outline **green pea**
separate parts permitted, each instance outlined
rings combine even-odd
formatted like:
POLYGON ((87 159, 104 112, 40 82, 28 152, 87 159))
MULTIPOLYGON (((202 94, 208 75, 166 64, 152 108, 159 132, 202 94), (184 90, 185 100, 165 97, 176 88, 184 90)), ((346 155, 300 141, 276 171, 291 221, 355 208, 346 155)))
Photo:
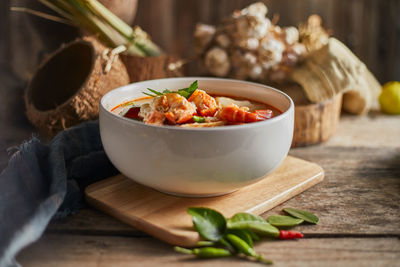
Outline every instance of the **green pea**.
POLYGON ((237 236, 232 234, 227 234, 226 237, 231 244, 238 250, 244 254, 248 256, 258 257, 256 256, 258 256, 254 249, 247 243, 244 240, 237 236))

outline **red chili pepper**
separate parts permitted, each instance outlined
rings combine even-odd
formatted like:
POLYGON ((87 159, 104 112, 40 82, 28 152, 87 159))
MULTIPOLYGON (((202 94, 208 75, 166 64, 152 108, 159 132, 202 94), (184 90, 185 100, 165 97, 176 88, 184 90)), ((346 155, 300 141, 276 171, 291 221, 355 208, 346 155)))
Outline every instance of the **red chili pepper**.
POLYGON ((303 234, 299 232, 293 231, 280 230, 279 233, 279 238, 282 239, 293 239, 302 238, 304 236, 303 234))

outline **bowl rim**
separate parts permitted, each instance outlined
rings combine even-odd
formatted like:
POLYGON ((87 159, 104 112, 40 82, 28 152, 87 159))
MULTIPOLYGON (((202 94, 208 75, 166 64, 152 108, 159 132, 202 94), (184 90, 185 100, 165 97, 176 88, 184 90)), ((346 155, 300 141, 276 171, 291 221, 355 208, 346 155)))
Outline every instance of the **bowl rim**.
POLYGON ((194 131, 228 131, 251 128, 260 127, 277 122, 286 118, 292 113, 294 113, 294 103, 292 99, 285 93, 275 88, 259 83, 233 79, 210 77, 201 77, 192 76, 188 77, 183 77, 165 78, 148 80, 137 82, 131 83, 114 89, 110 91, 103 96, 100 101, 100 112, 112 117, 118 120, 126 123, 143 127, 148 127, 157 129, 161 129, 183 131, 191 132, 194 131), (174 126, 164 125, 161 126, 157 125, 152 125, 141 122, 123 117, 114 113, 113 113, 104 107, 104 102, 107 97, 111 94, 118 90, 122 90, 133 85, 133 84, 138 85, 146 83, 153 81, 158 81, 162 82, 164 80, 195 80, 202 81, 200 80, 214 81, 212 80, 231 82, 251 85, 274 91, 279 94, 283 95, 289 102, 289 108, 285 111, 284 111, 279 115, 270 119, 254 123, 250 123, 238 125, 221 126, 215 127, 193 128, 178 127, 174 126))

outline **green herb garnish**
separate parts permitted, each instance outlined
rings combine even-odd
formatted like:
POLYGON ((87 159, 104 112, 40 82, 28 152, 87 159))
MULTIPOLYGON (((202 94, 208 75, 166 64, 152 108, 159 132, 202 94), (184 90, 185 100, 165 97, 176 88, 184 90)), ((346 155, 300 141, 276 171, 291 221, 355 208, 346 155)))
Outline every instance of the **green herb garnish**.
POLYGON ((144 94, 153 97, 159 96, 163 95, 167 93, 177 93, 182 96, 188 99, 192 94, 198 87, 198 82, 197 80, 191 84, 188 88, 179 89, 178 91, 171 91, 167 89, 166 89, 162 92, 160 92, 150 88, 146 88, 153 94, 151 94, 147 92, 141 92, 144 94))
POLYGON ((317 216, 310 212, 302 210, 291 208, 284 208, 283 211, 296 218, 302 219, 307 222, 309 223, 316 224, 318 223, 319 219, 317 216))
POLYGON ((291 216, 277 215, 270 215, 267 222, 274 226, 279 227, 292 227, 300 224, 305 221, 303 219, 295 218, 291 216))
POLYGON ((227 229, 247 229, 264 236, 275 237, 279 236, 279 230, 275 227, 266 222, 262 217, 255 215, 247 213, 237 213, 231 218, 227 222, 227 229))
POLYGON ((179 94, 184 97, 188 99, 192 94, 198 87, 198 82, 197 80, 193 82, 188 88, 180 89, 178 90, 178 94, 179 94))
POLYGON ((272 261, 263 258, 263 256, 256 253, 253 246, 253 242, 259 240, 258 236, 251 231, 251 227, 247 228, 228 229, 230 224, 231 225, 237 226, 240 220, 242 227, 244 222, 248 225, 255 221, 255 224, 260 224, 269 225, 269 227, 273 227, 266 222, 263 218, 255 215, 244 213, 237 214, 228 220, 219 212, 208 208, 198 207, 194 207, 187 210, 192 217, 194 226, 201 237, 205 239, 205 241, 200 241, 197 245, 201 248, 188 249, 179 247, 175 247, 176 251, 181 253, 194 255, 201 258, 214 258, 238 255, 247 256, 248 259, 266 264, 272 264, 272 261))
POLYGON ((222 214, 214 210, 206 208, 190 208, 186 211, 192 216, 194 226, 201 236, 207 240, 214 241, 218 241, 223 235, 226 229, 226 220, 222 214))
POLYGON ((194 114, 193 119, 193 121, 199 123, 204 123, 205 122, 205 118, 201 116, 195 116, 194 114))
POLYGON ((242 212, 236 214, 228 219, 217 211, 208 208, 200 207, 194 207, 187 210, 192 217, 194 226, 200 236, 204 239, 197 244, 198 248, 190 249, 179 247, 175 247, 175 251, 185 254, 195 255, 200 258, 215 258, 231 256, 239 256, 239 257, 265 264, 273 264, 271 260, 266 259, 255 251, 253 243, 260 240, 257 234, 273 238, 278 238, 282 240, 303 238, 303 234, 298 232, 286 230, 279 230, 278 228, 298 225, 304 221, 309 221, 318 222, 318 218, 312 213, 291 208, 285 208, 285 212, 289 213, 294 217, 281 215, 270 215, 267 222, 264 218, 253 214, 242 212), (301 216, 308 219, 299 218, 301 216))

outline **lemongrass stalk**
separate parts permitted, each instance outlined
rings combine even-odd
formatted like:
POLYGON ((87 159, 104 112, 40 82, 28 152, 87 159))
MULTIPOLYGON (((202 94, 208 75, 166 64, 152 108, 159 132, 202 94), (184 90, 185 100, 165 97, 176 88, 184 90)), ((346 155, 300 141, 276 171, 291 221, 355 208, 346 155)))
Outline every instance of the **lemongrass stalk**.
MULTIPOLYGON (((149 36, 144 31, 137 27, 138 28, 133 29, 118 17, 116 16, 96 0, 81 0, 86 3, 87 7, 91 9, 97 16, 105 20, 109 24, 116 30, 128 39, 127 44, 129 48, 133 46, 131 45, 136 45, 140 49, 144 51, 147 55, 152 56, 157 56, 162 53, 161 49, 155 44, 151 40, 149 36)), ((129 49, 128 52, 131 50, 129 49)))
POLYGON ((73 16, 66 11, 60 7, 47 0, 37 0, 44 5, 45 5, 51 9, 65 18, 73 22, 73 16))
POLYGON ((134 34, 135 37, 134 42, 141 50, 145 51, 146 54, 150 56, 157 56, 161 54, 162 54, 162 52, 160 48, 150 40, 150 38, 147 33, 142 30, 139 26, 135 26, 133 30, 134 34))
POLYGON ((123 45, 127 48, 126 53, 130 55, 145 56, 157 56, 162 53, 161 49, 155 44, 151 40, 147 34, 138 27, 132 28, 116 16, 100 3, 96 0, 38 0, 43 4, 73 23, 93 33, 104 43, 110 47, 115 47, 123 45))
POLYGON ((102 17, 99 17, 92 13, 92 11, 84 4, 87 3, 83 0, 69 0, 70 2, 75 3, 77 7, 81 9, 81 12, 85 13, 84 17, 88 20, 93 32, 99 32, 101 37, 107 39, 107 43, 114 43, 108 46, 115 47, 121 45, 127 46, 127 52, 132 55, 141 56, 147 56, 147 54, 134 44, 133 45, 127 44, 127 40, 117 31, 106 21, 104 21, 102 17), (93 26, 98 29, 93 29, 93 26))
MULTIPOLYGON (((77 0, 68 0, 69 5, 64 6, 69 9, 69 11, 74 17, 78 23, 91 32, 97 34, 100 39, 108 46, 113 47, 119 45, 115 40, 118 36, 114 35, 114 32, 108 27, 104 23, 91 13, 77 0)), ((65 4, 65 0, 56 0, 57 3, 64 2, 65 4)))
POLYGON ((73 26, 74 25, 73 22, 70 21, 66 19, 38 11, 27 8, 21 7, 11 7, 10 10, 13 11, 29 13, 30 14, 43 18, 53 21, 69 25, 73 26))
POLYGON ((133 29, 118 17, 111 12, 99 2, 95 0, 83 0, 83 1, 90 10, 95 14, 103 19, 108 23, 116 30, 120 33, 125 37, 132 41, 133 38, 133 29))

